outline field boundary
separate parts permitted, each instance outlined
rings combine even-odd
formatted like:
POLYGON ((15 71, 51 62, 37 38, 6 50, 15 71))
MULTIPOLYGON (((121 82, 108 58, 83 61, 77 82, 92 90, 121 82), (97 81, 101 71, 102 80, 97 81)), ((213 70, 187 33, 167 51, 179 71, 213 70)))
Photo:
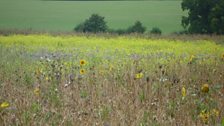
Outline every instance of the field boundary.
POLYGON ((0 29, 0 36, 4 36, 17 35, 38 35, 42 34, 40 35, 61 36, 90 36, 105 37, 107 38, 124 36, 132 38, 136 38, 155 39, 160 39, 177 40, 186 41, 190 41, 195 40, 193 41, 202 40, 210 40, 215 42, 219 44, 223 44, 224 46, 224 35, 211 35, 193 34, 175 34, 175 33, 167 35, 154 35, 149 33, 139 34, 134 33, 130 34, 121 35, 109 33, 87 33, 69 32, 62 32, 50 31, 52 32, 46 31, 37 31, 30 29, 22 30, 16 29, 8 30, 4 29, 0 29))

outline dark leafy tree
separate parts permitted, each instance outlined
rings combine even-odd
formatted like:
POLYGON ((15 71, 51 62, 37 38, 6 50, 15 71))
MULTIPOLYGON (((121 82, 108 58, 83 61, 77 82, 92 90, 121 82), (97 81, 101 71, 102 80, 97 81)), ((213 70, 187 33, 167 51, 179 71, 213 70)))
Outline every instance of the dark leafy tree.
POLYGON ((140 21, 136 21, 135 24, 127 29, 127 33, 144 33, 146 30, 146 28, 144 27, 140 21))
POLYGON ((160 35, 162 34, 162 32, 159 28, 155 27, 151 29, 153 30, 150 31, 151 34, 155 34, 160 35))
POLYGON ((215 33, 218 34, 223 34, 224 32, 224 0, 183 0, 181 5, 183 10, 187 10, 188 12, 188 16, 186 16, 182 17, 182 26, 190 33, 209 34, 215 33))
POLYGON ((218 5, 217 3, 211 11, 211 14, 209 16, 210 26, 213 33, 220 34, 224 34, 224 0, 219 0, 218 5))
POLYGON ((104 22, 104 17, 100 16, 97 14, 92 14, 90 18, 86 20, 85 21, 84 23, 80 24, 77 26, 76 26, 74 30, 78 32, 91 32, 95 33, 102 32, 106 32, 107 30, 107 26, 105 20, 104 22))

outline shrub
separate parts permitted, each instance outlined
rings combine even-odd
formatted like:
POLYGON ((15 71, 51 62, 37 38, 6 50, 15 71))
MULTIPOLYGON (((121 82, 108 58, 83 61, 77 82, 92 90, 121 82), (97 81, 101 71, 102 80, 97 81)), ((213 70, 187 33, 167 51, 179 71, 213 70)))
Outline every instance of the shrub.
POLYGON ((162 33, 162 32, 159 28, 155 27, 151 29, 153 30, 150 31, 151 34, 156 34, 161 35, 162 33))
POLYGON ((122 35, 123 34, 127 34, 127 29, 109 29, 108 32, 114 34, 122 35))
POLYGON ((84 23, 80 23, 82 24, 77 25, 74 29, 76 32, 83 32, 84 30, 84 23))
POLYGON ((189 32, 185 30, 183 30, 181 31, 173 32, 174 35, 180 35, 189 34, 189 32))

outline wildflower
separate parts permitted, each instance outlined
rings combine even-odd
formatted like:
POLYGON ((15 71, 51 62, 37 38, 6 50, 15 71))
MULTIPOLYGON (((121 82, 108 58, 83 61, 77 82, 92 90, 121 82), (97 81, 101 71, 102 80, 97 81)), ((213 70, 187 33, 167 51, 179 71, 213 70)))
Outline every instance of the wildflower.
POLYGON ((84 60, 80 60, 80 64, 81 66, 86 64, 86 61, 84 60))
POLYGON ((168 80, 169 79, 165 78, 161 77, 159 80, 160 82, 164 82, 168 80))
POLYGON ((69 84, 67 82, 64 86, 65 88, 69 86, 69 84))
POLYGON ((191 55, 190 58, 190 62, 192 62, 194 60, 195 56, 193 55, 191 55))
POLYGON ((143 77, 143 73, 138 73, 135 75, 135 79, 139 79, 143 77))
POLYGON ((217 117, 219 116, 219 111, 217 109, 213 109, 212 112, 213 115, 217 117))
POLYGON ((112 66, 114 65, 110 65, 109 70, 110 71, 112 71, 114 67, 112 66))
POLYGON ((186 96, 186 90, 185 86, 183 86, 181 91, 182 95, 183 100, 186 96))
POLYGON ((208 93, 209 91, 209 85, 207 84, 203 84, 201 88, 201 91, 204 93, 208 93))
POLYGON ((224 52, 221 56, 221 59, 224 60, 224 52))
POLYGON ((38 96, 39 96, 40 92, 40 89, 39 88, 35 88, 34 90, 34 94, 38 96))
POLYGON ((41 73, 41 69, 36 69, 35 74, 39 76, 41 73))
POLYGON ((189 64, 192 64, 195 60, 195 56, 193 55, 191 55, 189 60, 189 64))
POLYGON ((208 124, 209 116, 209 112, 205 111, 207 110, 202 110, 200 114, 199 115, 199 116, 201 119, 205 124, 208 124))
POLYGON ((81 69, 80 72, 80 74, 85 74, 85 70, 83 69, 81 69))
POLYGON ((47 82, 48 80, 49 82, 49 77, 48 76, 45 78, 47 82))
POLYGON ((2 104, 1 102, 0 108, 4 108, 2 109, 7 108, 11 105, 7 102, 3 102, 2 104))

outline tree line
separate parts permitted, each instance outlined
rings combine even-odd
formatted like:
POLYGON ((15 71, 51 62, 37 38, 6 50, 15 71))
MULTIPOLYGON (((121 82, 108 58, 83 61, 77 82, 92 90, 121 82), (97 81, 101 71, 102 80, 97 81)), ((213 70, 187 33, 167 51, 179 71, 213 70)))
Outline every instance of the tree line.
MULTIPOLYGON (((181 22, 182 25, 185 30, 176 33, 181 34, 224 34, 224 0, 182 0, 181 6, 183 11, 187 11, 188 15, 187 16, 183 16, 181 22)), ((137 21, 131 26, 126 29, 110 29, 107 25, 104 19, 104 17, 100 16, 97 14, 92 14, 91 16, 82 23, 76 26, 74 29, 77 32, 93 32, 91 33, 105 32, 121 34, 140 33, 140 34, 145 33, 146 29, 140 21, 137 21)), ((161 34, 162 32, 159 28, 155 27, 155 28, 151 29, 150 33, 155 34, 161 34)))
MULTIPOLYGON (((92 14, 91 16, 82 23, 76 26, 74 29, 76 32, 93 33, 106 32, 118 34, 125 34, 136 33, 141 34, 145 32, 146 31, 146 27, 144 26, 143 25, 140 21, 137 21, 133 24, 135 25, 130 26, 126 29, 110 29, 107 25, 104 17, 97 14, 92 14)), ((160 34, 163 32, 160 29, 155 27, 151 31, 152 34, 160 34)))

